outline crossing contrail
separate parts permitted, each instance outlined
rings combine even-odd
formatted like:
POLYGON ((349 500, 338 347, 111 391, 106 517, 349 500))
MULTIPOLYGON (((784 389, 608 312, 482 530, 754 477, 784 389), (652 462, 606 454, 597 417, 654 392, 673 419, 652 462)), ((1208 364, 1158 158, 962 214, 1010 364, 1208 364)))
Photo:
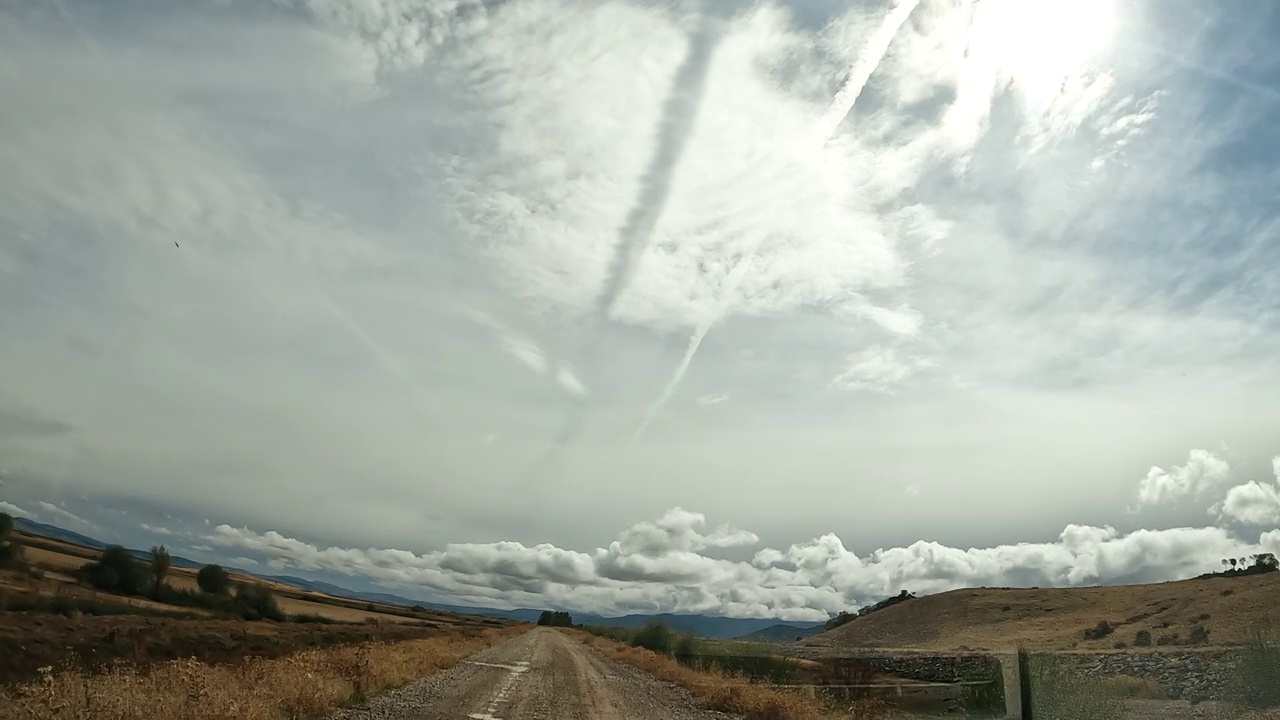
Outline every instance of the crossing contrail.
MULTIPOLYGON (((892 9, 882 24, 871 37, 851 67, 845 83, 835 97, 830 108, 818 121, 813 128, 814 143, 822 147, 829 141, 852 110, 870 78, 883 60, 894 38, 918 5, 920 0, 903 0, 892 9)), ((691 336, 685 353, 670 379, 656 400, 650 406, 643 421, 636 430, 634 439, 638 440, 661 413, 682 381, 710 328, 721 318, 738 286, 744 278, 765 238, 762 233, 751 242, 749 250, 735 268, 726 282, 720 301, 711 313, 699 323, 691 336)))

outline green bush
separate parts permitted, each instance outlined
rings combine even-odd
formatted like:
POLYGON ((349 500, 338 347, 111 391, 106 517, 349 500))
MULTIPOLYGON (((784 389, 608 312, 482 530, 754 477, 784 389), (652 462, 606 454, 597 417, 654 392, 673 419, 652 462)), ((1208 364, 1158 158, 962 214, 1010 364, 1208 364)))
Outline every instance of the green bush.
POLYGON ((565 627, 573 627, 573 621, 570 613, 562 611, 543 611, 536 624, 542 626, 565 627))
POLYGON ((673 634, 663 623, 651 623, 635 634, 630 644, 635 647, 642 647, 658 653, 670 655, 673 647, 673 634))
POLYGON ((262 620, 281 621, 286 619, 284 614, 280 609, 273 594, 269 589, 257 585, 243 584, 238 587, 234 601, 235 609, 241 618, 250 621, 262 620))
POLYGON ((228 593, 230 588, 230 577, 224 568, 214 563, 203 567, 197 574, 197 584, 203 592, 213 595, 224 595, 228 593))
POLYGON ((1242 648, 1234 676, 1235 682, 1235 694, 1241 702, 1250 706, 1267 708, 1280 707, 1280 647, 1271 636, 1256 632, 1242 648))
POLYGON ((84 567, 81 572, 84 579, 95 588, 103 591, 128 595, 147 595, 152 585, 147 566, 132 555, 123 547, 117 545, 105 548, 99 560, 84 567))
POLYGON ((1141 630, 1136 633, 1134 641, 1134 646, 1145 647, 1152 645, 1152 636, 1149 630, 1141 630))

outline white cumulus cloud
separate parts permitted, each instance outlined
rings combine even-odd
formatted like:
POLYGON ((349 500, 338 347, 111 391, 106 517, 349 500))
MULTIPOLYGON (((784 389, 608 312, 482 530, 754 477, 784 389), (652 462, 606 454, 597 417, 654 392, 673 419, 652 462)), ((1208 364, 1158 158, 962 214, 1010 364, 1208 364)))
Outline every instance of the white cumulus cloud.
POLYGON ((1140 503, 1149 505, 1176 501, 1190 496, 1201 496, 1209 490, 1227 481, 1232 473, 1228 462, 1209 451, 1201 449, 1192 449, 1186 464, 1165 469, 1154 465, 1140 482, 1138 489, 1138 499, 1140 503))

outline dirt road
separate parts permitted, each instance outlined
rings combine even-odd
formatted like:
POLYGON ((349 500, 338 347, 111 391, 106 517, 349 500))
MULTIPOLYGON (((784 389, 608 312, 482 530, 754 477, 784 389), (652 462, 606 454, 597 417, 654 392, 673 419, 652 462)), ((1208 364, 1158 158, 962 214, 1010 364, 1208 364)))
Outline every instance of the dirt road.
POLYGON ((698 709, 686 692, 634 669, 611 661, 557 631, 547 628, 539 628, 482 652, 461 665, 397 691, 376 698, 368 707, 352 709, 335 716, 336 720, 726 720, 727 715, 698 709))

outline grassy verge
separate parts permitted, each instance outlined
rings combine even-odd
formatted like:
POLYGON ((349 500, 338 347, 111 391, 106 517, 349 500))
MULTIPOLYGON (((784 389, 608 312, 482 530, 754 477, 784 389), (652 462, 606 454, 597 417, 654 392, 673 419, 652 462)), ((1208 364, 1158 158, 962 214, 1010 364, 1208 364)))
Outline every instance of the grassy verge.
POLYGON ((743 675, 726 673, 717 668, 703 670, 693 668, 679 662, 671 656, 641 647, 633 647, 614 639, 574 630, 562 630, 611 659, 639 669, 661 680, 673 683, 685 689, 705 708, 742 716, 748 720, 833 720, 837 719, 878 720, 892 716, 883 702, 867 701, 838 712, 818 700, 790 690, 771 686, 767 683, 750 683, 743 675))
POLYGON ((341 707, 362 701, 372 694, 400 686, 452 666, 476 652, 527 628, 465 632, 395 643, 370 643, 305 651, 275 659, 251 658, 237 666, 208 665, 192 659, 170 662, 147 671, 119 667, 94 675, 43 668, 41 681, 0 694, 4 717, 13 720, 124 720, 180 717, 189 720, 278 720, 320 717, 341 707))

